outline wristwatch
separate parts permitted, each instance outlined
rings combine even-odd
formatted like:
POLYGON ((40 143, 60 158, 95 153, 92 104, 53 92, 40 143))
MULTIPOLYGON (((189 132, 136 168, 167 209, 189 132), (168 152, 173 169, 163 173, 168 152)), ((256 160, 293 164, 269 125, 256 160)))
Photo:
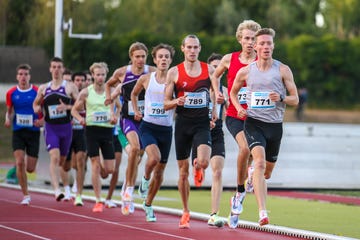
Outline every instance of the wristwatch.
POLYGON ((280 102, 283 102, 284 98, 285 98, 283 94, 280 94, 280 102))

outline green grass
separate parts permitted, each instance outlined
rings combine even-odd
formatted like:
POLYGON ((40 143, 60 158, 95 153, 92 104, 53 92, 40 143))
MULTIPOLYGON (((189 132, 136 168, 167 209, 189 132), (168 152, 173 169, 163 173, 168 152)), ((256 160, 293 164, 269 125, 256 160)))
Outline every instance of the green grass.
MULTIPOLYGON (((299 229, 355 238, 360 238, 360 229, 358 225, 360 213, 360 208, 359 206, 322 202, 314 200, 293 199, 280 197, 268 196, 267 201, 267 207, 269 211, 270 220, 272 225, 282 226, 299 229)), ((189 206, 192 211, 206 214, 210 213, 210 204, 211 198, 209 190, 191 190, 189 201, 189 206)), ((173 208, 178 209, 182 209, 180 196, 177 190, 160 190, 157 195, 161 200, 155 199, 153 205, 173 208)), ((248 194, 244 203, 244 211, 240 216, 242 220, 254 222, 258 222, 258 211, 254 194, 248 194)), ((229 213, 229 201, 234 192, 228 191, 223 191, 220 207, 220 216, 227 217, 229 213)), ((141 199, 136 199, 135 202, 142 203, 141 199)), ((92 191, 86 191, 88 194, 92 194, 92 191)))

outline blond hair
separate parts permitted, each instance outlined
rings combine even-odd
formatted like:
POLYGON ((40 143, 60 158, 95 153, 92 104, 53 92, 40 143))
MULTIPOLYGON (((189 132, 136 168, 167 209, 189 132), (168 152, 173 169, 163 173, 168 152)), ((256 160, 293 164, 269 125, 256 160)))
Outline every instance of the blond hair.
POLYGON ((109 72, 108 65, 104 62, 96 62, 92 64, 89 69, 92 74, 94 73, 94 69, 97 68, 104 68, 106 71, 107 74, 109 72))
POLYGON ((144 50, 146 52, 146 56, 148 53, 148 49, 144 43, 139 42, 135 42, 131 44, 129 48, 129 57, 131 58, 134 51, 139 50, 144 50))
POLYGON ((237 28, 236 34, 236 38, 239 42, 240 41, 242 37, 242 33, 244 29, 252 30, 252 31, 256 32, 261 29, 261 28, 260 24, 252 20, 245 20, 239 24, 237 28))

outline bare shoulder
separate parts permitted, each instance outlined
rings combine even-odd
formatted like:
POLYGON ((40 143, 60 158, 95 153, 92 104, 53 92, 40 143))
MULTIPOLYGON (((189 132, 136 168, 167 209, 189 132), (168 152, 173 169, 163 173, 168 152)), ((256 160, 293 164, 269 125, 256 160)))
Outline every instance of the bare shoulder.
POLYGON ((153 66, 149 66, 149 72, 153 72, 156 71, 157 68, 153 66))

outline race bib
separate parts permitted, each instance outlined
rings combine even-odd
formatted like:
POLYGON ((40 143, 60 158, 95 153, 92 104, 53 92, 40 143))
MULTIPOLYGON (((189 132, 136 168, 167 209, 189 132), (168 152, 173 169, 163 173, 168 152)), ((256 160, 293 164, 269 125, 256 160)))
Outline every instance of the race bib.
POLYGON ((92 116, 92 121, 95 123, 106 123, 110 121, 110 113, 108 112, 94 112, 92 116))
POLYGON ((185 102, 184 107, 187 108, 202 108, 207 106, 206 97, 206 92, 185 92, 184 95, 188 97, 185 98, 185 102))
POLYGON ((24 127, 32 127, 33 125, 33 115, 31 114, 16 114, 16 125, 24 127))
POLYGON ((238 100, 240 104, 246 104, 246 97, 247 91, 247 87, 242 87, 238 93, 238 100))
POLYGON ((60 106, 58 105, 50 105, 48 106, 49 118, 52 119, 56 119, 66 117, 67 113, 66 115, 66 110, 57 110, 57 106, 60 106))
MULTIPOLYGON (((139 100, 137 105, 139 110, 142 114, 144 113, 145 105, 145 104, 144 100, 139 100)), ((134 116, 135 113, 134 112, 133 105, 132 107, 132 103, 130 100, 128 103, 128 115, 133 116, 134 116)))
POLYGON ((255 109, 262 109, 275 108, 275 102, 271 101, 269 97, 269 93, 271 92, 252 92, 251 97, 251 104, 250 108, 255 109))
POLYGON ((154 102, 150 104, 151 105, 147 107, 147 112, 149 116, 156 117, 167 117, 169 115, 167 111, 165 111, 163 103, 158 103, 154 102))
POLYGON ((83 129, 84 128, 76 118, 73 118, 73 122, 72 129, 79 130, 83 129))

